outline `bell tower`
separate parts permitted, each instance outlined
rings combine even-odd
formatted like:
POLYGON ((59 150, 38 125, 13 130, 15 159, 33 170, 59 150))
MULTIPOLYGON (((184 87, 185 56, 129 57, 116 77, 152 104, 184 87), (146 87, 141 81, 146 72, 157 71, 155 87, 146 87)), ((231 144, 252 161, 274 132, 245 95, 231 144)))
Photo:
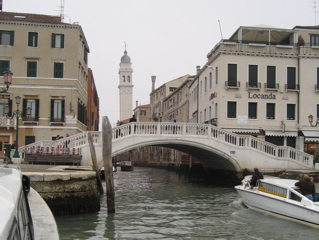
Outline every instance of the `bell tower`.
POLYGON ((119 97, 120 103, 119 101, 120 109, 120 121, 125 119, 132 118, 131 117, 133 113, 133 91, 132 76, 133 70, 131 66, 132 65, 130 57, 127 55, 126 46, 125 47, 124 55, 121 58, 119 73, 119 97))

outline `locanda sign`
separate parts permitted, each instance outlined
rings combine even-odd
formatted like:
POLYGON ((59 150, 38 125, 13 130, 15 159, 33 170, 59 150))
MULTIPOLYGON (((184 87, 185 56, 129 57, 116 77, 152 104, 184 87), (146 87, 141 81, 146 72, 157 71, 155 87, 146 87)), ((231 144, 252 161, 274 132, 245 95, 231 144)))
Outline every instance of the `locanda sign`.
POLYGON ((248 92, 248 98, 255 99, 276 99, 276 95, 272 94, 274 93, 266 94, 253 94, 250 92, 248 92))

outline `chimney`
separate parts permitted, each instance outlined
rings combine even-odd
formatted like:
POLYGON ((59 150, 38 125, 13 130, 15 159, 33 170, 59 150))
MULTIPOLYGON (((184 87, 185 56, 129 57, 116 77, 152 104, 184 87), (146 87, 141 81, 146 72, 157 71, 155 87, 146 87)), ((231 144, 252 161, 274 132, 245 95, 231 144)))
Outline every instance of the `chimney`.
POLYGON ((155 89, 155 86, 156 76, 151 76, 152 82, 152 93, 155 89))
POLYGON ((196 73, 198 74, 200 70, 200 66, 196 66, 196 73))

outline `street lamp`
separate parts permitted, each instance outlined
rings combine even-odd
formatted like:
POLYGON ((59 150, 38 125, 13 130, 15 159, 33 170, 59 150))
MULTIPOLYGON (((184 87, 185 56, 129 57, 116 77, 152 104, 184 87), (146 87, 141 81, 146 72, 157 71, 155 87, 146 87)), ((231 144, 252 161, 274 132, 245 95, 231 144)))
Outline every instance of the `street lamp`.
POLYGON ((8 91, 10 84, 11 86, 12 81, 12 77, 13 73, 8 69, 7 70, 3 72, 4 82, 4 83, 6 86, 6 88, 2 88, 2 91, 1 89, 0 93, 6 93, 8 91))
POLYGON ((308 121, 309 121, 311 127, 316 127, 318 125, 319 121, 319 120, 318 118, 316 122, 314 126, 313 124, 313 116, 311 113, 308 117, 308 121))
MULTIPOLYGON (((19 117, 23 116, 22 115, 22 111, 19 110, 19 106, 21 101, 21 97, 19 96, 17 96, 15 97, 17 106, 17 110, 13 111, 12 116, 8 116, 9 112, 9 106, 7 105, 4 107, 4 111, 7 118, 12 119, 15 117, 16 117, 16 138, 15 151, 13 157, 14 158, 19 158, 18 145, 18 135, 19 121, 19 117)), ((30 116, 31 112, 31 108, 29 107, 28 106, 26 113, 27 116, 30 116)))

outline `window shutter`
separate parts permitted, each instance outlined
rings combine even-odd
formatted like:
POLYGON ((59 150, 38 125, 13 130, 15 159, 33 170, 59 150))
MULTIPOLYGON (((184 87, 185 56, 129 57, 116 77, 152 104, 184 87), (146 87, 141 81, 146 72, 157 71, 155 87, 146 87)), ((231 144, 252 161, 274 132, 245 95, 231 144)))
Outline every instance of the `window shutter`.
POLYGON ((61 117, 62 117, 61 121, 64 122, 65 122, 65 100, 61 100, 62 108, 61 117))
POLYGON ((12 116, 12 101, 13 100, 9 99, 9 114, 8 112, 9 116, 12 116))
POLYGON ((64 34, 61 34, 61 48, 64 48, 64 34))
POLYGON ((10 34, 10 45, 13 46, 14 44, 14 31, 11 31, 10 34))
POLYGON ((50 117, 51 121, 50 119, 51 123, 54 119, 54 101, 55 100, 51 99, 51 115, 50 117))
POLYGON ((27 110, 26 112, 27 108, 27 99, 23 99, 23 105, 22 114, 22 118, 25 120, 27 116, 26 117, 27 110))
POLYGON ((35 120, 38 121, 39 119, 39 106, 40 108, 39 103, 39 99, 34 100, 36 101, 35 117, 35 120))
POLYGON ((55 48, 55 35, 57 34, 52 33, 51 47, 54 48, 55 48))

